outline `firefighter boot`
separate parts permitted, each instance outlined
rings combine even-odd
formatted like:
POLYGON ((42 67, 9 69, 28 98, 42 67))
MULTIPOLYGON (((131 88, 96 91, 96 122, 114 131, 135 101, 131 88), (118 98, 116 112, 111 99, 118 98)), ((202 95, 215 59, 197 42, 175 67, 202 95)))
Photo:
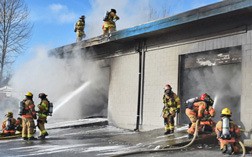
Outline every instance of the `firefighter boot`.
POLYGON ((49 135, 47 132, 45 134, 38 136, 38 139, 45 139, 45 137, 49 135))
POLYGON ((37 138, 36 138, 32 136, 33 137, 29 137, 28 140, 37 140, 37 138))
POLYGON ((193 134, 188 134, 188 139, 191 139, 195 136, 193 134))
POLYGON ((167 131, 163 134, 166 135, 167 135, 171 133, 171 131, 169 130, 165 130, 167 131))

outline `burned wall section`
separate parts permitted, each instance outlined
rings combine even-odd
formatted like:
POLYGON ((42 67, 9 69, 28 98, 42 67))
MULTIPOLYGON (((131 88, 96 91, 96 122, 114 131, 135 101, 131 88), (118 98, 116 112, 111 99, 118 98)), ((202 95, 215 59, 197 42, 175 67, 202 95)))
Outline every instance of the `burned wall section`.
MULTIPOLYGON (((182 100, 180 101, 184 102, 188 99, 194 97, 199 96, 204 93, 208 93, 215 101, 214 107, 217 111, 214 120, 217 121, 220 116, 220 111, 225 107, 229 107, 233 112, 233 119, 241 125, 240 117, 241 105, 240 101, 241 95, 241 63, 242 59, 241 46, 231 47, 202 52, 192 53, 184 55, 181 55, 180 84, 180 93, 182 100)), ((185 114, 181 114, 180 123, 187 123, 189 122, 185 114)), ((182 105, 182 111, 185 111, 185 105, 182 105)))

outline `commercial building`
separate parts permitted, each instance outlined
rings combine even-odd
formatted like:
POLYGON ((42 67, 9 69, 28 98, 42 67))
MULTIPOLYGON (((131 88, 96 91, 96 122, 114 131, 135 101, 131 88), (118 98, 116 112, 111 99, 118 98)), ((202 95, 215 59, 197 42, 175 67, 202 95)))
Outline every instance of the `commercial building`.
MULTIPOLYGON (((215 117, 219 118, 219 113, 223 107, 230 107, 233 113, 232 117, 236 121, 246 130, 245 139, 252 139, 251 131, 252 127, 252 32, 252 0, 228 0, 196 9, 173 16, 112 33, 110 39, 97 37, 78 43, 80 47, 79 51, 85 55, 91 55, 97 62, 101 62, 103 67, 109 74, 108 107, 108 117, 110 122, 121 128, 147 130, 163 127, 163 121, 160 115, 163 106, 162 102, 163 88, 165 84, 169 84, 173 87, 173 91, 178 94, 183 102, 189 98, 194 97, 206 92, 212 96, 215 100, 215 107, 218 113, 215 117)), ((55 49, 56 54, 64 56, 72 52, 77 44, 72 44, 55 49)), ((183 104, 178 123, 187 123, 188 120, 184 113, 185 107, 183 104)))

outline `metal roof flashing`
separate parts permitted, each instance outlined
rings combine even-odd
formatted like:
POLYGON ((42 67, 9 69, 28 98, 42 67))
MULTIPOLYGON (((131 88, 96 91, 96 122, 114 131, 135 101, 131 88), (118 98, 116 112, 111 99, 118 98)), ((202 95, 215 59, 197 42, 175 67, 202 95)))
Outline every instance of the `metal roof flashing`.
POLYGON ((252 8, 252 0, 230 0, 226 1, 220 2, 206 6, 192 10, 172 16, 155 21, 150 22, 140 25, 115 32, 112 33, 110 41, 115 40, 117 40, 130 37, 139 35, 156 31, 163 29, 167 29, 171 27, 173 27, 191 22, 223 14, 248 8, 252 8))

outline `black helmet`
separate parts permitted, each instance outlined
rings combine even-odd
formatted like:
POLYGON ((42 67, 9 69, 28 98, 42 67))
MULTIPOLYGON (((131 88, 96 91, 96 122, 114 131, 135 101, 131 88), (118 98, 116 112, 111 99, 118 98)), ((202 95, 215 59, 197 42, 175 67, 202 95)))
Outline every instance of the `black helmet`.
POLYGON ((81 19, 85 19, 85 16, 83 15, 79 18, 81 19))
POLYGON ((115 9, 111 9, 110 13, 111 12, 114 12, 116 15, 116 10, 115 9))
POLYGON ((47 97, 48 96, 44 93, 41 93, 37 96, 42 99, 43 99, 47 97))

